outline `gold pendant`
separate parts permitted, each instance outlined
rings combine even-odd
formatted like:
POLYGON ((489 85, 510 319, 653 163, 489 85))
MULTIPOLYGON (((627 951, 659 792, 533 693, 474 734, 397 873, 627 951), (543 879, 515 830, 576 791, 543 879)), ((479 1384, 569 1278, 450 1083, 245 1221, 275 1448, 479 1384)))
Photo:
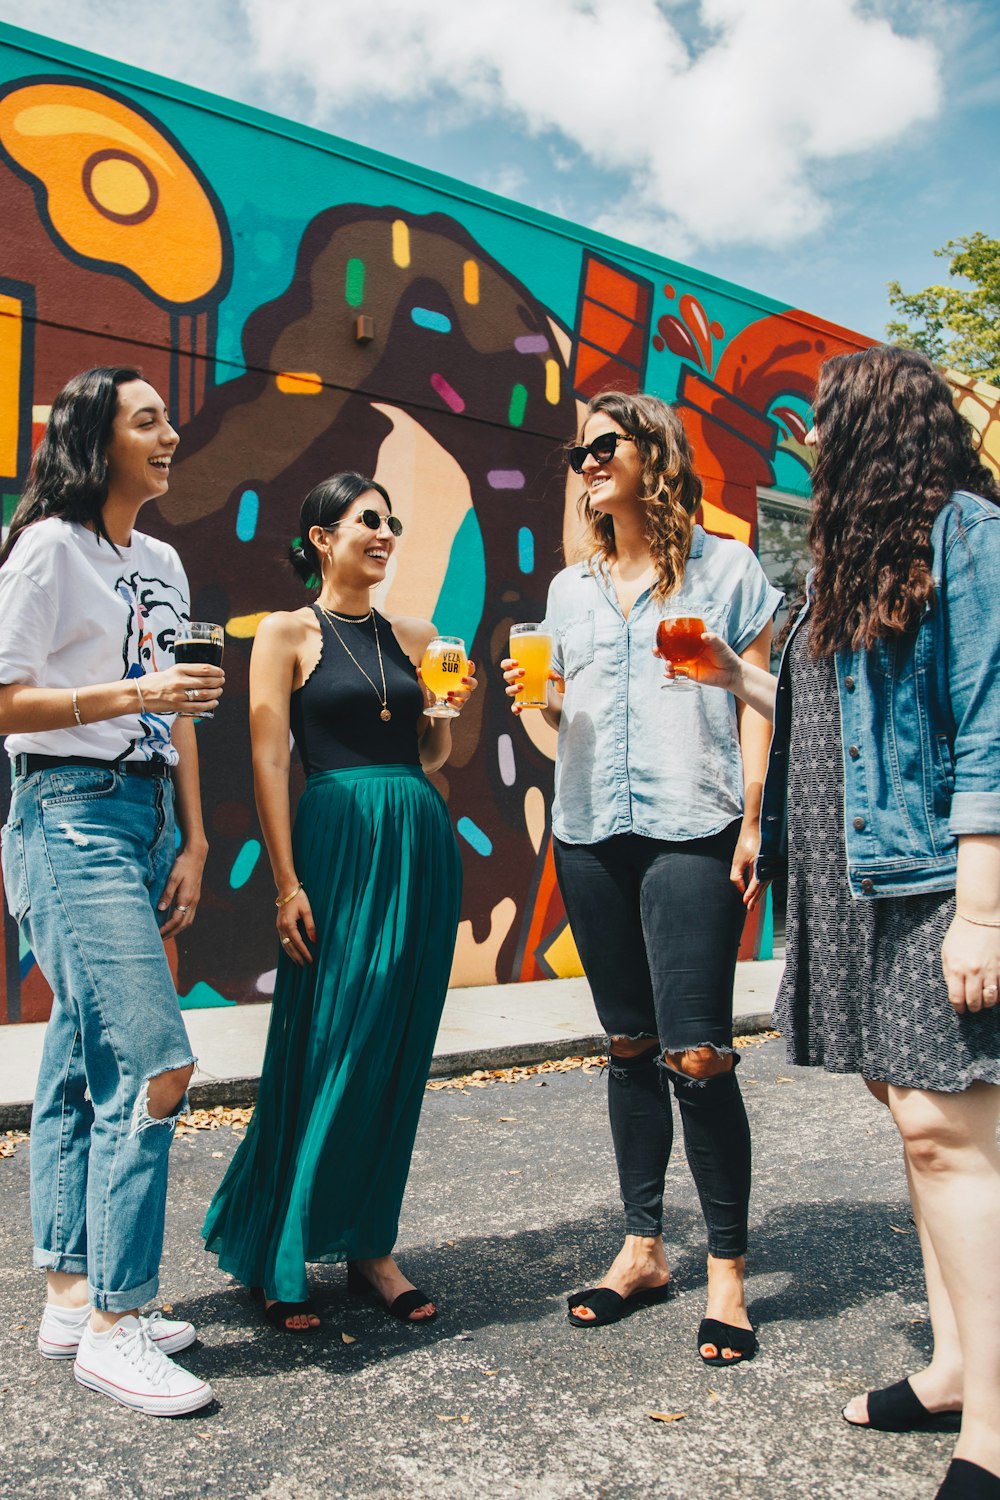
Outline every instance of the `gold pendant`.
POLYGON ((391 713, 386 706, 381 710, 380 717, 383 722, 389 722, 391 718, 391 713))

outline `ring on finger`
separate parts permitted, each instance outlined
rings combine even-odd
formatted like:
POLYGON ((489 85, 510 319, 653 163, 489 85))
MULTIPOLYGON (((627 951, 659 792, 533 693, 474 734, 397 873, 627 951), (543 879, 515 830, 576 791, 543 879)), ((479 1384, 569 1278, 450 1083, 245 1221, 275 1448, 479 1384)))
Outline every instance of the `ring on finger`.
POLYGON ((998 985, 994 983, 995 984, 988 984, 983 986, 983 992, 984 996, 997 995, 998 993, 998 985))
POLYGON ((282 936, 280 939, 281 944, 285 946, 289 946, 292 940, 287 936, 282 936))
POLYGON ((186 905, 181 904, 177 903, 175 908, 178 913, 185 914, 190 908, 186 905))

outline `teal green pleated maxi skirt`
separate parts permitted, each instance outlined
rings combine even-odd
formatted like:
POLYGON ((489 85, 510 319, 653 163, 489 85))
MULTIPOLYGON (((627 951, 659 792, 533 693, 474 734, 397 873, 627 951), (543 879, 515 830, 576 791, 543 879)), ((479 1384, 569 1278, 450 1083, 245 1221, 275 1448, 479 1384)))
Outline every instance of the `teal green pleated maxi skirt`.
POLYGON ((308 894, 317 930, 312 966, 296 966, 281 950, 257 1105, 247 1132, 210 1206, 203 1230, 207 1250, 218 1255, 220 1266, 246 1285, 263 1286, 269 1297, 296 1302, 308 1296, 306 1264, 373 1258, 392 1251, 420 1110, 452 962, 461 891, 461 862, 446 805, 419 767, 392 765, 316 774, 308 779, 292 829, 296 870, 308 894))

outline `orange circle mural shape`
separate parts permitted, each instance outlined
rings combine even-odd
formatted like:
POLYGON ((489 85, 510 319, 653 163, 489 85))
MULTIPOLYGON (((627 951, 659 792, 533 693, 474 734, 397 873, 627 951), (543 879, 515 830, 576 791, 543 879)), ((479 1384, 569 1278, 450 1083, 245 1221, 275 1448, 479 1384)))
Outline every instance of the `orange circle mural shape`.
POLYGON ((123 267, 159 301, 175 307, 189 307, 206 299, 217 286, 226 264, 226 249, 216 209, 197 172, 159 127, 123 100, 99 88, 41 80, 12 90, 0 99, 0 142, 12 161, 44 191, 51 227, 71 252, 86 259, 123 267))

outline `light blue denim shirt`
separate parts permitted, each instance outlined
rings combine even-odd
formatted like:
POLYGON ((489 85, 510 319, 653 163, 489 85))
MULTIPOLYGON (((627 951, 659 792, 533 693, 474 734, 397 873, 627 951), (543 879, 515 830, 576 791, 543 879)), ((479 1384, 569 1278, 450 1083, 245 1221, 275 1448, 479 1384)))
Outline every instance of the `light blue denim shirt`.
POLYGON ((550 585, 545 622, 554 639, 553 665, 567 682, 556 755, 553 833, 566 844, 591 844, 628 831, 662 840, 687 840, 715 833, 743 814, 743 777, 734 698, 720 691, 663 687, 663 663, 652 655, 657 625, 662 616, 696 614, 740 653, 761 633, 780 603, 782 594, 771 586, 753 552, 742 543, 709 535, 696 525, 683 585, 664 602, 654 601, 650 590, 643 591, 625 620, 606 568, 584 563, 565 568, 550 585))
MULTIPOLYGON (((937 516, 931 532, 933 593, 916 631, 877 643, 871 651, 840 651, 835 656, 843 756, 845 831, 850 889, 856 898, 870 898, 945 891, 955 887, 959 836, 1000 834, 1000 508, 980 497, 959 491, 937 516)), ((786 794, 792 707, 789 665, 789 638, 779 674, 774 733, 764 794, 759 875, 768 880, 780 870, 787 848, 786 794)), ((808 616, 808 604, 795 623, 794 636, 808 616)))

